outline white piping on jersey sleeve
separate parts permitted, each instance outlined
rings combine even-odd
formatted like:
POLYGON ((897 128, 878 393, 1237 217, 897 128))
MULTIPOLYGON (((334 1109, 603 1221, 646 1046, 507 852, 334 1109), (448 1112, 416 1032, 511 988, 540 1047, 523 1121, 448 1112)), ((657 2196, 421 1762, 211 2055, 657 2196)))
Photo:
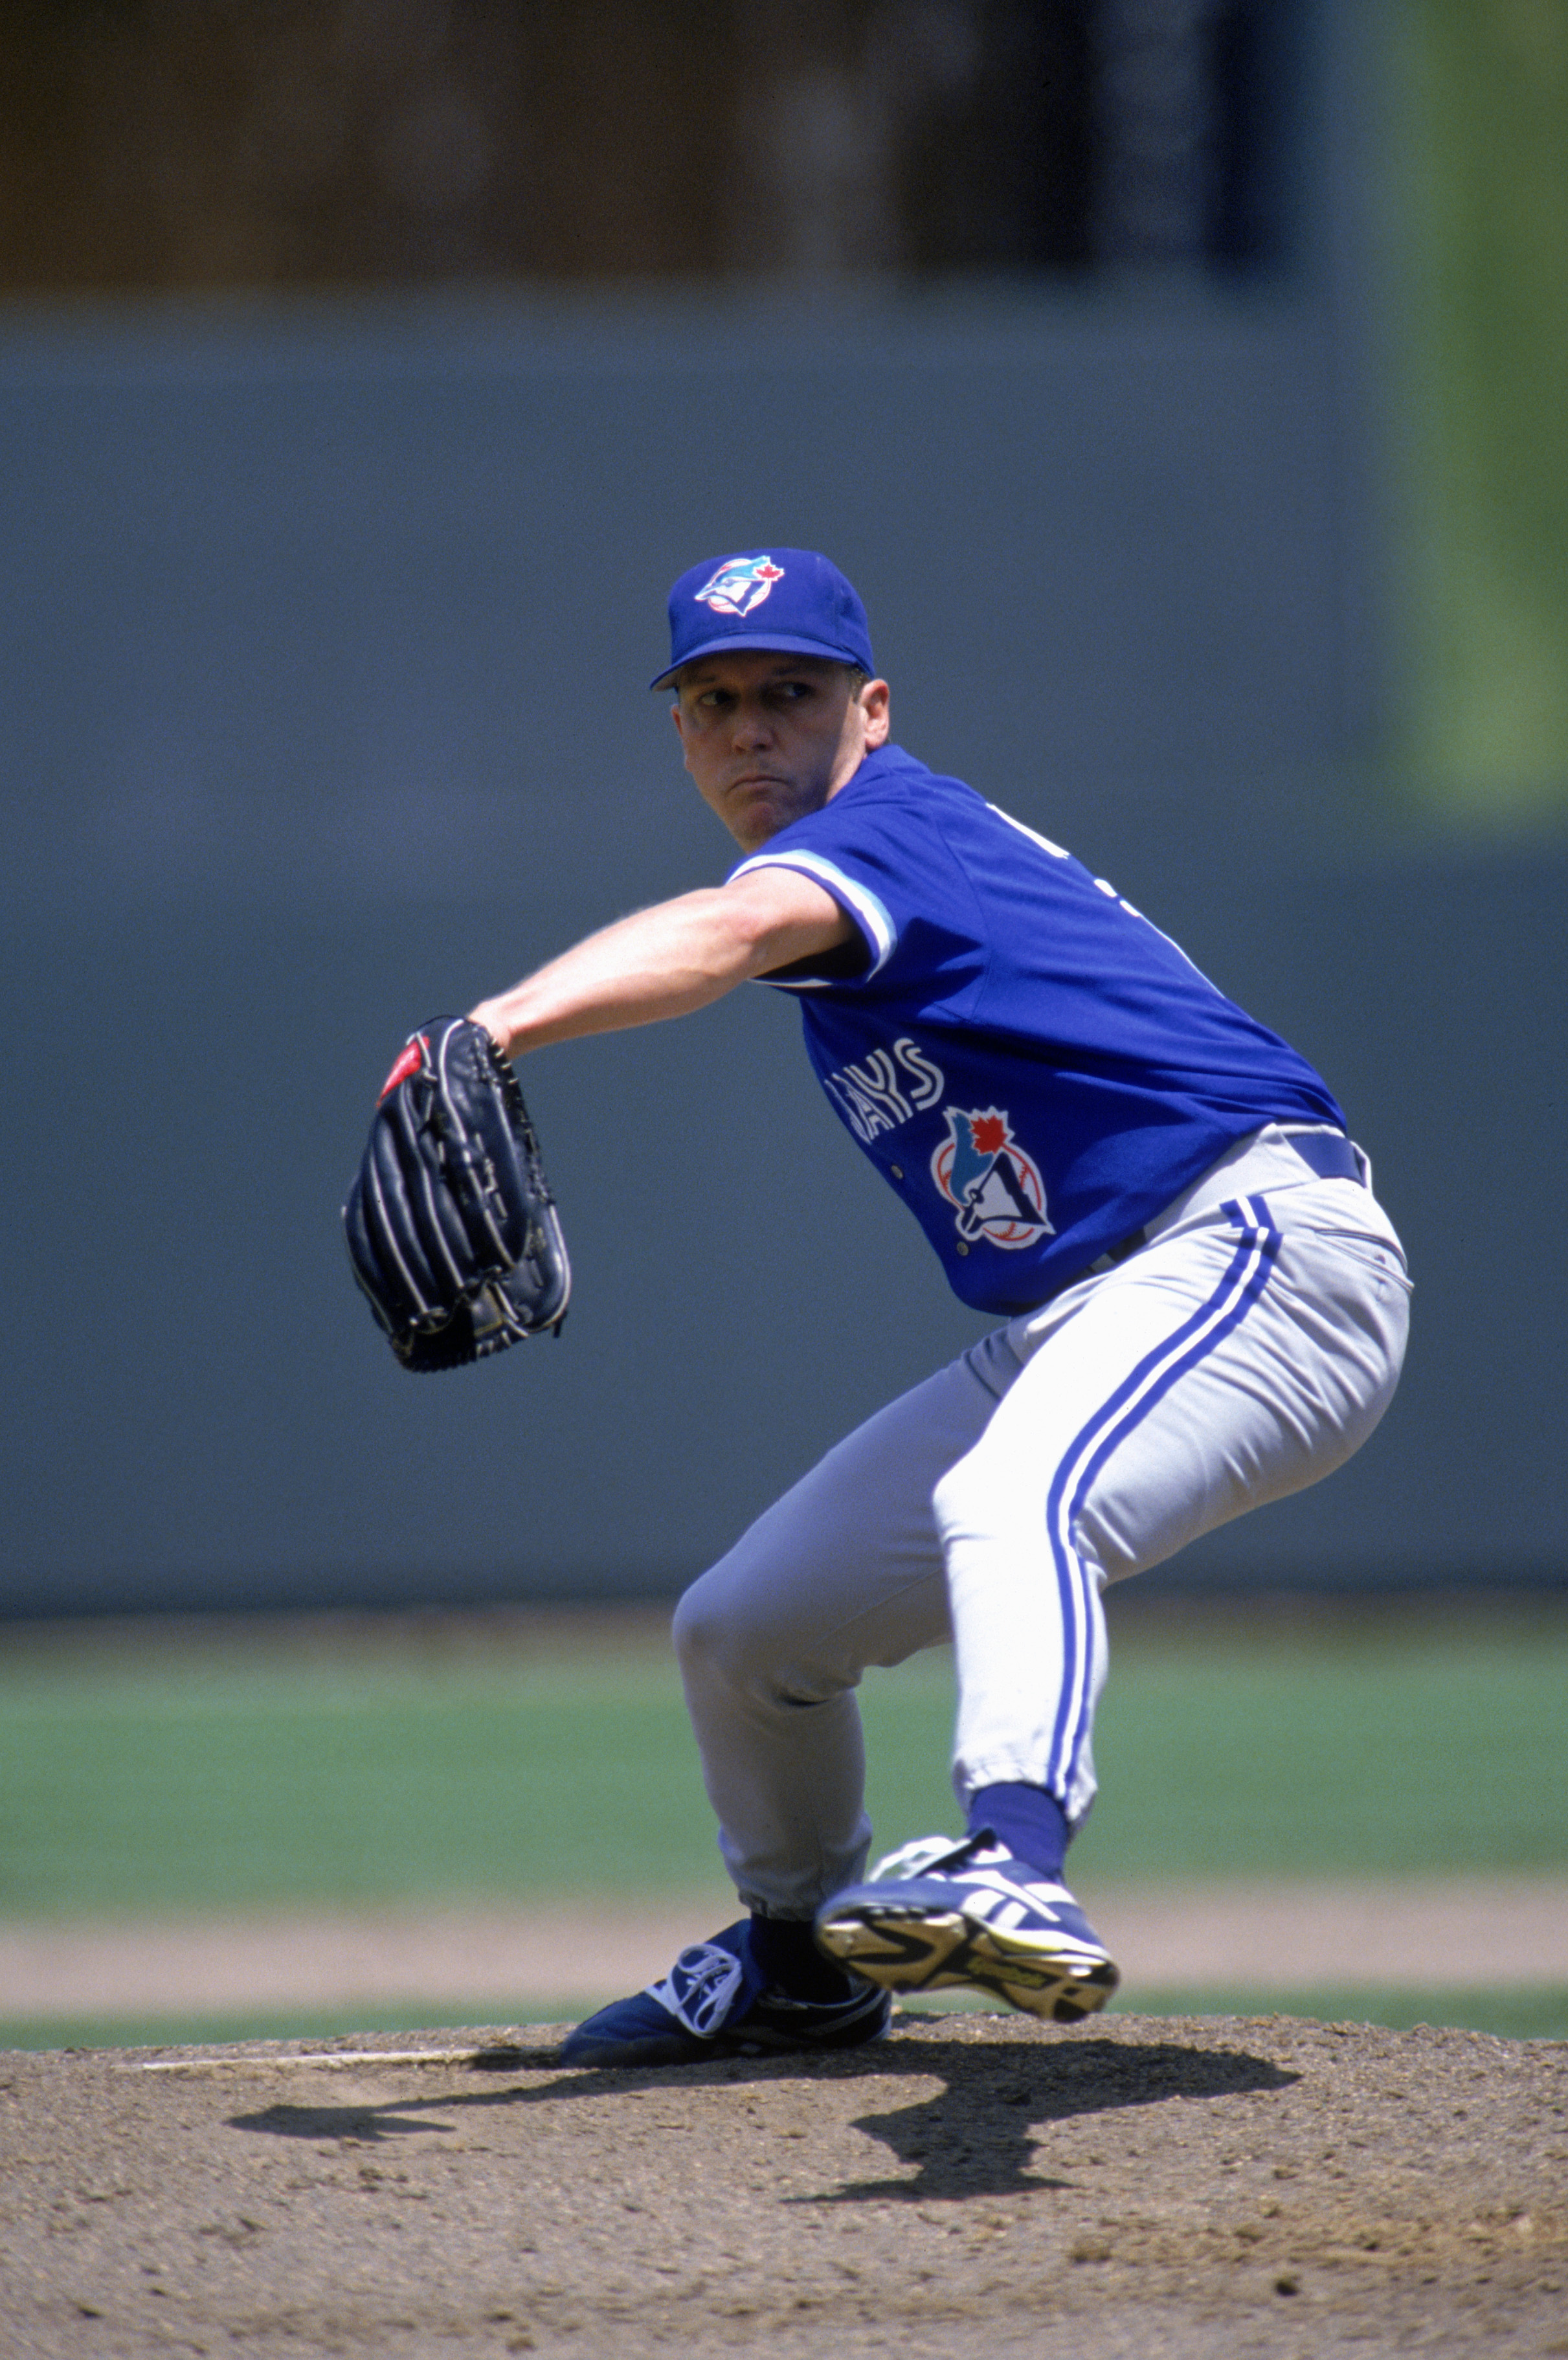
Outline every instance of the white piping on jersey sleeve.
MULTIPOLYGON (((794 850, 773 855, 763 853, 739 865, 731 874, 730 881, 751 871, 772 867, 788 868, 823 882, 855 919, 874 952, 872 963, 855 981, 862 984, 877 975, 889 959, 897 945, 897 931, 888 910, 866 886, 847 876, 827 858, 809 851, 794 850)), ((800 978, 789 980, 766 976, 757 978, 780 989, 798 990, 831 988, 833 978, 800 978)))

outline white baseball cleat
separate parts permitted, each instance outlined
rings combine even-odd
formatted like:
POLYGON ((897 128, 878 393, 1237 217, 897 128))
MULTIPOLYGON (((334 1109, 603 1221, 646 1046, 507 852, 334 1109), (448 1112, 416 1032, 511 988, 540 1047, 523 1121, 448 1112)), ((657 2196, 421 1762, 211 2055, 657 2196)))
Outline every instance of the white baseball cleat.
POLYGON ((837 1894, 818 1912, 814 1928, 816 1942, 828 1957, 888 1991, 908 1991, 973 1985, 991 1992, 1020 2010, 1062 2022, 1073 2022, 1102 2008, 1119 1984, 1118 1970, 1066 1885, 1042 1878, 985 1830, 959 1843, 945 1836, 918 1840, 878 1863, 869 1880, 837 1894))

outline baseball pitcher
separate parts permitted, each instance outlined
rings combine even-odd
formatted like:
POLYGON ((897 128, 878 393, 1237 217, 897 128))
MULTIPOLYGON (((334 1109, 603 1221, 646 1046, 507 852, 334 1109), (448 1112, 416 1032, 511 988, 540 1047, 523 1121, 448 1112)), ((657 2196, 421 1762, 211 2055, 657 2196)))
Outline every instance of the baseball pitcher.
POLYGON ((389 1086, 349 1218, 358 1275, 409 1366, 447 1366, 559 1321, 566 1295, 564 1250, 510 1066, 538 1045, 685 1014, 750 980, 798 998, 807 1054, 833 1112, 921 1227, 957 1295, 996 1321, 985 1338, 838 1444, 685 1593, 674 1635, 720 1843, 745 1914, 681 1953, 664 1980, 575 2027, 563 2058, 595 2066, 683 2062, 726 2052, 850 2048, 884 2031, 893 1992, 971 1984, 1039 2016, 1073 2022, 1105 2005, 1118 1972, 1064 1878, 1065 1853, 1094 1796, 1091 1728, 1107 1663, 1101 1592, 1242 1513, 1316 1482, 1360 1448, 1388 1405, 1405 1350, 1409 1286, 1401 1248, 1331 1090, 1299 1054, 1217 990, 1163 932, 1062 848, 896 745, 859 596, 822 554, 775 546, 693 567, 672 590, 667 688, 686 769, 741 851, 725 881, 623 919, 473 1011, 414 1036, 389 1086), (911 1841, 868 1874, 857 1685, 865 1668, 953 1639, 959 1683, 953 1779, 967 1833, 911 1841), (494 1099, 488 1149, 436 1071, 458 1052, 494 1099))

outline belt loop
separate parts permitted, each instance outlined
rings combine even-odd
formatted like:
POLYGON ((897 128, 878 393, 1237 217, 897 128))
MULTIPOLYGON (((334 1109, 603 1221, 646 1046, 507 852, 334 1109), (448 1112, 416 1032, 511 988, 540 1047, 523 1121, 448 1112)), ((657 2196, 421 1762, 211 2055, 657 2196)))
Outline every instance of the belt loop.
POLYGON ((1343 1133, 1309 1131, 1283 1133, 1287 1144, 1313 1175, 1321 1179, 1346 1178, 1367 1186, 1367 1158, 1343 1133))

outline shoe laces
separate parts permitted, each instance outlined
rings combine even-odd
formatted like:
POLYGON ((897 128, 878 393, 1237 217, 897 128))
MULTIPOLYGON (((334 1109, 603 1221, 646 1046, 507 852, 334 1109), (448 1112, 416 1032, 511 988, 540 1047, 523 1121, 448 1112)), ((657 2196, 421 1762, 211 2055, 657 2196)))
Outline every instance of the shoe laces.
POLYGON ((982 1829, 961 1840, 942 1834, 915 1840, 877 1863, 870 1874, 871 1882, 903 1881, 935 1872, 946 1873, 973 1860, 987 1849, 997 1849, 997 1840, 992 1829, 982 1829))
POLYGON ((967 1885, 990 1888, 1001 1897, 1024 1896, 1031 1906, 1054 1915, 1055 1904, 1073 1901, 1069 1890, 1059 1879, 1050 1878, 1010 1852, 991 1829, 982 1827, 962 1841, 938 1835, 915 1841, 877 1863, 871 1874, 871 1883, 913 1880, 927 1874, 943 1874, 967 1885))

